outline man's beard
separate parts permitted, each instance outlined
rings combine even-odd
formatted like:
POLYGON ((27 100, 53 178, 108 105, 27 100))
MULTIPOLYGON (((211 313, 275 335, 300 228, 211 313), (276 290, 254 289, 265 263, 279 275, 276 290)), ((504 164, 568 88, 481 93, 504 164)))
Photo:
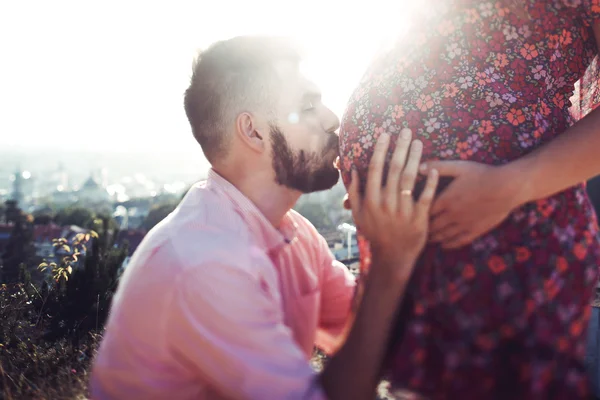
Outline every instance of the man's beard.
POLYGON ((272 145, 273 159, 273 166, 276 176, 276 183, 304 193, 308 193, 330 189, 336 184, 339 178, 339 172, 333 164, 333 160, 329 160, 329 155, 333 150, 337 155, 339 138, 335 134, 331 134, 327 144, 320 153, 313 152, 309 153, 302 150, 294 153, 290 147, 286 139, 279 128, 275 125, 271 125, 270 136, 272 145))

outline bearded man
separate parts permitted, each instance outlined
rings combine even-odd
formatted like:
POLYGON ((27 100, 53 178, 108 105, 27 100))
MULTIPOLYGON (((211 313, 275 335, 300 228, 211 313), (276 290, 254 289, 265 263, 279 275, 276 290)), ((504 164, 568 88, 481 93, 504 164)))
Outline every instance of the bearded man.
POLYGON ((338 156, 338 118, 322 103, 318 88, 299 72, 300 54, 288 41, 267 37, 238 37, 212 45, 198 57, 185 98, 185 109, 194 135, 211 165, 207 181, 192 187, 175 211, 148 233, 129 263, 115 295, 106 331, 92 370, 91 391, 94 399, 373 399, 396 308, 426 238, 429 208, 437 180, 435 170, 419 203, 411 195, 423 145, 410 142, 410 132, 397 144, 384 190, 381 185, 389 137, 382 134, 373 157, 371 187, 361 199, 357 184, 349 192, 355 220, 372 244, 373 266, 354 318, 350 316, 356 281, 345 266, 334 259, 325 240, 305 218, 291 210, 301 194, 330 189, 340 176, 334 162, 338 156), (315 344, 327 352, 340 348, 319 375, 310 368, 309 360, 315 344))

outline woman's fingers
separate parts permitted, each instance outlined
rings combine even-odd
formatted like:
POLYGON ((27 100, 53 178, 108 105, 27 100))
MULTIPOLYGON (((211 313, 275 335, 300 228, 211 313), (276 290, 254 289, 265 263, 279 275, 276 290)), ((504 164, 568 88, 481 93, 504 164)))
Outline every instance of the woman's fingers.
POLYGON ((423 191, 420 196, 415 207, 415 222, 420 225, 422 224, 424 225, 428 224, 429 219, 430 215, 429 215, 431 207, 436 191, 439 179, 439 172, 435 169, 430 169, 428 175, 427 180, 423 191))
POLYGON ((412 192, 414 189, 419 167, 422 151, 422 142, 416 140, 411 143, 408 160, 401 176, 399 188, 400 192, 399 207, 400 211, 406 216, 410 216, 412 212, 414 203, 413 201, 412 192))
POLYGON ((406 159, 410 145, 410 141, 412 133, 409 129, 404 129, 396 142, 396 146, 390 164, 385 191, 385 201, 387 208, 391 211, 396 211, 397 207, 398 185, 405 165, 406 159))
POLYGON ((365 199, 366 203, 376 206, 380 206, 381 198, 381 191, 383 168, 385 163, 385 159, 388 149, 390 140, 390 136, 385 133, 381 133, 378 139, 369 166, 366 188, 366 195, 365 199))
POLYGON ((404 130, 397 142, 391 161, 385 189, 382 189, 382 179, 386 156, 388 152, 390 141, 389 135, 384 133, 379 136, 369 164, 365 195, 362 199, 359 192, 359 179, 357 171, 353 169, 351 173, 351 181, 348 187, 348 195, 344 203, 351 208, 355 220, 359 219, 365 205, 373 209, 383 207, 389 212, 399 211, 406 217, 414 216, 418 219, 427 223, 431 206, 438 183, 438 172, 434 169, 430 169, 425 188, 418 202, 414 203, 412 194, 418 174, 423 146, 419 140, 410 142, 411 135, 410 130, 404 130))

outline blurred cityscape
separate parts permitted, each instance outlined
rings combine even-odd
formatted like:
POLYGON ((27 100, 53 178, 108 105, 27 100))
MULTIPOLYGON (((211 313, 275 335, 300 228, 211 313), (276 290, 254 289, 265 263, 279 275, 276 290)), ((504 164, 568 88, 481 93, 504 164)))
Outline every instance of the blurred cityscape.
POLYGON ((7 200, 17 188, 20 196, 19 203, 24 211, 30 212, 45 206, 63 207, 64 205, 79 202, 83 206, 100 207, 117 202, 122 203, 135 199, 172 197, 181 194, 190 184, 203 178, 209 166, 201 153, 171 153, 157 154, 128 152, 124 153, 105 153, 34 150, 6 151, 0 150, 0 200, 7 200))
MULTIPOLYGON (((194 183, 205 179, 209 166, 201 153, 171 153, 159 154, 129 153, 56 152, 27 150, 13 151, 0 150, 0 255, 4 250, 14 229, 10 218, 11 208, 16 207, 33 219, 33 240, 36 256, 50 262, 56 259, 52 243, 53 239, 74 237, 79 233, 92 229, 97 218, 108 218, 114 226, 115 246, 127 241, 130 257, 147 232, 171 212, 194 183)), ((342 200, 345 190, 341 181, 331 190, 302 196, 295 208, 312 222, 326 238, 335 257, 351 266, 355 266, 358 250, 350 213, 342 208, 342 200)))

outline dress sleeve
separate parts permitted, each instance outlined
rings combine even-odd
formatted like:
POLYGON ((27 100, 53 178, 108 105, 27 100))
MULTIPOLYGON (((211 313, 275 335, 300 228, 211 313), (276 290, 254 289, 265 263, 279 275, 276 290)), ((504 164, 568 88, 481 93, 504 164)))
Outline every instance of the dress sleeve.
MULTIPOLYGON (((598 47, 600 43, 596 43, 596 48, 589 50, 596 52, 595 56, 583 75, 576 84, 574 89, 574 93, 571 99, 571 105, 570 112, 575 122, 580 120, 600 105, 600 64, 598 52, 598 47)), ((589 30, 589 35, 594 35, 593 26, 600 26, 600 0, 561 0, 564 6, 573 8, 577 8, 578 15, 583 23, 589 30)))

